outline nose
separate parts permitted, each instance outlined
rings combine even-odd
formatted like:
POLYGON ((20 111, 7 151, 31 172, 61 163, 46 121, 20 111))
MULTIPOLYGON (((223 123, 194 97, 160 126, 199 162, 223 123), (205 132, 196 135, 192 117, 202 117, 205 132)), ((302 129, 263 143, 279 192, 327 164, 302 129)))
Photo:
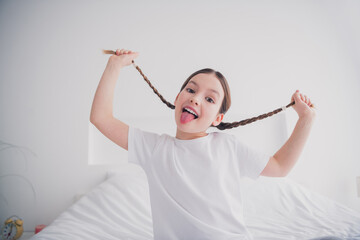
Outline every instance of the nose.
POLYGON ((194 105, 199 105, 199 102, 197 98, 196 97, 192 97, 190 100, 190 102, 196 104, 194 105))

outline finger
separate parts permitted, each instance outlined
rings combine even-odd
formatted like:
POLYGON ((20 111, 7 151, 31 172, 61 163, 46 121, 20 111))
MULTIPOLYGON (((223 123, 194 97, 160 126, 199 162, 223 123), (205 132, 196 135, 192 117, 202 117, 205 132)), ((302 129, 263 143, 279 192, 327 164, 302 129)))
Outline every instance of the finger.
POLYGON ((116 50, 115 54, 118 55, 120 54, 120 49, 116 49, 116 50))
POLYGON ((306 95, 304 95, 304 100, 306 104, 308 103, 308 99, 306 95))
POLYGON ((295 101, 294 97, 296 93, 296 91, 291 97, 291 102, 295 101))
POLYGON ((134 56, 135 57, 136 57, 140 54, 137 52, 131 52, 130 54, 134 56))
POLYGON ((299 102, 301 102, 301 94, 297 91, 293 96, 293 98, 295 102, 295 104, 299 102))
POLYGON ((125 50, 126 49, 121 49, 120 52, 120 54, 124 54, 125 50))
POLYGON ((298 90, 296 90, 294 94, 293 94, 291 98, 291 102, 294 102, 295 101, 295 97, 298 92, 298 90))

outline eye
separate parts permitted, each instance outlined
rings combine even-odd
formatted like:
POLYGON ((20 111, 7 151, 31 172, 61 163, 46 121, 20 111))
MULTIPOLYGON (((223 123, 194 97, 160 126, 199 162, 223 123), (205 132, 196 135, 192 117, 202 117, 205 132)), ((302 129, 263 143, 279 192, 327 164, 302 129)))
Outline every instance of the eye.
POLYGON ((194 90, 190 88, 186 88, 186 91, 190 93, 194 93, 195 91, 194 90))
POLYGON ((209 97, 206 97, 206 100, 211 103, 214 103, 213 99, 209 97))

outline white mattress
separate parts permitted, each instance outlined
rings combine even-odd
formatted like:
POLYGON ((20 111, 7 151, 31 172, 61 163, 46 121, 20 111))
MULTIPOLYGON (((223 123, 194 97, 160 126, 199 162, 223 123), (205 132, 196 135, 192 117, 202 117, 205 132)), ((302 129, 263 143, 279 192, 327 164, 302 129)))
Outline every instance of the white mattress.
MULTIPOLYGON (((325 197, 315 193, 286 178, 271 178, 261 177, 256 181, 243 179, 246 186, 243 190, 244 196, 244 216, 247 226, 255 239, 263 240, 320 239, 360 239, 360 212, 348 208, 325 197)), ((36 240, 44 239, 48 240, 57 239, 61 240, 70 239, 104 240, 111 239, 153 239, 150 203, 148 187, 145 173, 140 169, 128 174, 110 173, 108 179, 88 193, 64 212, 51 224, 31 239, 36 240)))

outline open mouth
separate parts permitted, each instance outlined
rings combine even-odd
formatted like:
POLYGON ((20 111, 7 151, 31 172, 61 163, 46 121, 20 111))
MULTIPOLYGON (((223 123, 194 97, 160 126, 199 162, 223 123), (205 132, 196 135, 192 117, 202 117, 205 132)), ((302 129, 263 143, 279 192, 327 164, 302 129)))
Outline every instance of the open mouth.
POLYGON ((198 116, 195 112, 188 108, 183 108, 182 112, 185 113, 183 112, 187 112, 193 115, 196 120, 198 118, 198 116))
POLYGON ((186 107, 184 109, 183 107, 182 113, 180 118, 180 122, 183 124, 185 124, 189 122, 198 118, 198 115, 192 110, 186 107))

